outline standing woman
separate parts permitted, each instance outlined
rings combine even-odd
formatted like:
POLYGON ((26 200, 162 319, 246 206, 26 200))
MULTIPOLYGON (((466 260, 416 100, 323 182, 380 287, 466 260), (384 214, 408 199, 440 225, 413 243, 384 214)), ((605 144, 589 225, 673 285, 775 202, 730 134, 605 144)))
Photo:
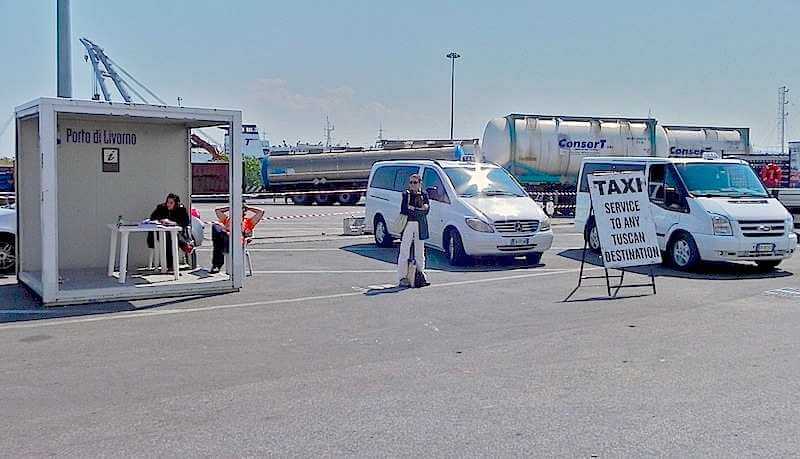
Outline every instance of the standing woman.
POLYGON ((429 199, 427 193, 421 190, 421 180, 419 175, 414 174, 409 177, 409 185, 407 190, 403 192, 400 213, 407 217, 407 223, 402 232, 400 250, 398 261, 398 273, 399 285, 403 287, 411 286, 413 279, 408 279, 408 261, 411 256, 411 248, 412 242, 414 247, 414 259, 416 260, 417 268, 424 280, 422 285, 429 285, 424 273, 425 263, 425 253, 423 241, 429 238, 427 219, 429 208, 429 199))

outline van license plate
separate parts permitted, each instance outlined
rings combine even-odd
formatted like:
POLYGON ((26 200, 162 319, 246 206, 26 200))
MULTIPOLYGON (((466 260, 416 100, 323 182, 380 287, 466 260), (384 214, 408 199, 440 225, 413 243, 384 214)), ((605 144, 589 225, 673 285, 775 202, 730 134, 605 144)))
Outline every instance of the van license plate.
POLYGON ((769 243, 758 243, 760 244, 756 244, 756 251, 759 252, 773 252, 775 247, 775 244, 769 243))
POLYGON ((510 241, 512 246, 522 246, 529 245, 529 238, 512 238, 510 241))

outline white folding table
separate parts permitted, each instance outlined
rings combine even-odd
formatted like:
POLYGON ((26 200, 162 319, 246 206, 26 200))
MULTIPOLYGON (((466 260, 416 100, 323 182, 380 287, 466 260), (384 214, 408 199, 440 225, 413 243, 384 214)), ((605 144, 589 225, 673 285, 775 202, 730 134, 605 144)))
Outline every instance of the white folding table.
POLYGON ((146 233, 150 232, 161 233, 164 237, 160 239, 161 242, 156 244, 160 252, 161 266, 161 273, 167 273, 166 254, 166 236, 168 232, 170 236, 172 244, 172 255, 174 275, 175 280, 179 280, 178 235, 182 228, 176 226, 168 226, 156 224, 122 225, 109 224, 108 227, 111 231, 108 271, 108 276, 113 277, 116 258, 118 235, 120 240, 119 249, 119 283, 125 283, 127 275, 128 244, 130 233, 146 233))

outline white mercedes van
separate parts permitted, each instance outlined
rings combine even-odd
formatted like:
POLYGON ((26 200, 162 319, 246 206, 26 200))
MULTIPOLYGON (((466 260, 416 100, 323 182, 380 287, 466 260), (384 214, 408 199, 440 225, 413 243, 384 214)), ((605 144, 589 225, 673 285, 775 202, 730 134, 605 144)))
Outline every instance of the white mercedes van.
POLYGON ((593 218, 590 214, 590 201, 587 176, 593 172, 643 170, 648 182, 651 210, 660 247, 665 254, 665 260, 680 270, 689 270, 702 260, 711 261, 752 261, 765 270, 773 269, 784 259, 791 257, 797 245, 792 216, 778 200, 770 197, 762 183, 749 165, 742 160, 720 159, 713 152, 702 158, 603 157, 584 158, 578 180, 575 226, 582 229, 589 248, 599 252, 600 244, 593 218))
POLYGON ((392 233, 391 224, 399 214, 403 190, 407 188, 409 176, 415 173, 422 177, 422 185, 429 195, 430 207, 428 219, 430 237, 425 245, 445 252, 452 265, 465 264, 471 256, 501 256, 506 257, 525 256, 531 264, 539 263, 542 253, 551 247, 553 238, 549 219, 511 174, 502 168, 492 164, 462 161, 394 160, 376 162, 371 169, 366 199, 366 226, 374 231, 376 245, 387 247, 401 235, 392 233))

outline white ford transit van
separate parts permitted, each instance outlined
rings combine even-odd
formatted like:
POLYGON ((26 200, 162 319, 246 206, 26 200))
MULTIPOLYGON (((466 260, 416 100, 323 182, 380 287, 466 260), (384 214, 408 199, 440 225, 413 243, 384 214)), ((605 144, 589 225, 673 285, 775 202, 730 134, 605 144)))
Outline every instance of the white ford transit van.
POLYGON ((661 250, 665 252, 665 261, 682 270, 689 270, 700 261, 752 261, 765 270, 773 269, 784 259, 791 257, 797 245, 792 216, 778 200, 770 197, 762 183, 747 163, 741 160, 719 159, 711 153, 707 158, 643 158, 629 157, 585 158, 582 163, 577 189, 575 226, 583 231, 590 249, 599 250, 599 240, 594 220, 590 215, 590 201, 587 176, 595 172, 630 170, 644 171, 647 179, 652 214, 661 250))
POLYGON ((409 176, 415 173, 422 177, 422 187, 427 191, 430 201, 430 210, 427 218, 430 236, 425 245, 444 251, 452 264, 463 264, 472 256, 527 256, 529 263, 539 263, 542 253, 551 247, 553 237, 549 219, 511 174, 502 168, 493 164, 457 161, 394 160, 375 163, 371 170, 366 199, 366 226, 374 231, 375 241, 378 246, 388 246, 401 235, 393 233, 392 224, 399 214, 403 190, 407 188, 409 176))

